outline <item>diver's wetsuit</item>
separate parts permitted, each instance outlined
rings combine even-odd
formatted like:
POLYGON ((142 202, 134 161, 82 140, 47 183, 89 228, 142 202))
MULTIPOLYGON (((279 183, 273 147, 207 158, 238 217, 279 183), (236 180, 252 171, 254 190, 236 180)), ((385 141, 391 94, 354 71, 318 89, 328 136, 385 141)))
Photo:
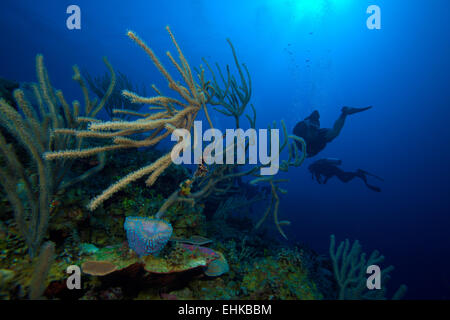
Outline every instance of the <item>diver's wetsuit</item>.
POLYGON ((312 175, 312 179, 316 178, 317 182, 320 184, 326 184, 329 179, 335 176, 341 181, 345 183, 349 182, 355 178, 360 178, 365 184, 368 188, 376 192, 381 192, 380 188, 369 184, 367 181, 367 175, 372 176, 382 181, 382 179, 374 175, 360 169, 355 172, 346 172, 338 167, 342 162, 341 160, 337 159, 320 159, 311 164, 308 168, 312 175))
MULTIPOLYGON (((295 135, 301 137, 305 140, 306 144, 307 157, 312 157, 316 155, 325 148, 326 145, 338 136, 344 125, 347 115, 349 115, 367 110, 371 108, 371 106, 364 108, 358 108, 342 107, 341 114, 334 124, 333 128, 320 128, 320 115, 317 110, 313 111, 310 116, 301 121, 294 127, 293 132, 295 135)), ((301 147, 300 142, 297 142, 300 149, 301 147)))

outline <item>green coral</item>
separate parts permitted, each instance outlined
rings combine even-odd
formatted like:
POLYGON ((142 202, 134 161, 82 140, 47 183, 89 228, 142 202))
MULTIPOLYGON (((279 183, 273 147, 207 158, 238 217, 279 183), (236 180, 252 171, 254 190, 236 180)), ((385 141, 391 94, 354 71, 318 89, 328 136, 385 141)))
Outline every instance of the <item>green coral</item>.
POLYGON ((308 273, 301 263, 301 258, 296 251, 286 249, 276 257, 269 257, 256 260, 245 275, 242 282, 241 287, 244 296, 251 299, 261 299, 266 300, 271 299, 294 300, 311 300, 322 299, 322 295, 318 290, 315 284, 310 278, 308 273))
MULTIPOLYGON (((389 273, 394 270, 394 266, 389 266, 383 269, 381 273, 381 289, 375 290, 369 290, 367 287, 367 276, 366 271, 368 266, 374 265, 378 265, 384 261, 384 257, 376 250, 366 259, 366 253, 362 252, 362 248, 358 240, 355 240, 351 246, 348 239, 340 243, 337 249, 335 249, 336 245, 335 235, 331 235, 330 240, 330 246, 329 250, 333 265, 334 274, 339 288, 338 299, 343 300, 386 300, 386 283, 390 278, 389 273)), ((396 300, 399 299, 406 293, 407 287, 403 284, 392 297, 396 300)))

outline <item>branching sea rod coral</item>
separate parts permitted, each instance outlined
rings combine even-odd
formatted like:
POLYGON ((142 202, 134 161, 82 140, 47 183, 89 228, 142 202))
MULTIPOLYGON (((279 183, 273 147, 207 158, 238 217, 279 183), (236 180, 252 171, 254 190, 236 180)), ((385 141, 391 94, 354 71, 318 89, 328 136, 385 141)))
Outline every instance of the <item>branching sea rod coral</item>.
MULTIPOLYGON (((371 255, 366 258, 366 253, 362 252, 362 248, 358 240, 354 241, 352 245, 348 239, 340 243, 336 249, 336 243, 335 236, 331 234, 330 241, 330 246, 329 251, 333 266, 334 274, 339 288, 338 299, 343 300, 359 300, 363 299, 378 300, 386 300, 386 284, 390 278, 389 274, 394 270, 394 266, 388 266, 381 271, 381 288, 374 290, 368 290, 367 283, 367 267, 373 265, 378 265, 384 261, 384 256, 380 254, 377 250, 373 251, 371 255)), ((392 298, 394 300, 402 299, 408 288, 403 284, 394 294, 392 298)))
MULTIPOLYGON (((168 82, 169 88, 178 93, 181 99, 172 98, 164 95, 153 85, 153 89, 157 92, 158 96, 147 98, 128 91, 123 91, 123 95, 129 98, 133 103, 151 104, 150 110, 160 111, 152 114, 131 112, 140 119, 133 121, 101 121, 92 119, 87 130, 64 131, 65 134, 72 134, 79 137, 91 137, 108 139, 113 143, 100 147, 50 152, 46 152, 46 159, 50 160, 88 157, 106 151, 121 149, 153 146, 171 134, 174 129, 181 128, 191 130, 194 121, 201 109, 205 110, 206 116, 210 120, 206 107, 208 99, 204 92, 207 92, 207 84, 204 80, 203 73, 199 75, 200 84, 195 81, 190 67, 172 33, 169 27, 166 28, 178 52, 180 63, 175 60, 170 52, 166 52, 168 57, 180 74, 184 82, 185 86, 176 81, 163 65, 150 47, 148 47, 134 32, 130 31, 126 34, 145 51, 159 71, 168 82), (142 140, 136 140, 129 136, 144 132, 151 133, 142 140)), ((129 174, 112 185, 91 201, 87 207, 91 210, 95 210, 99 205, 128 184, 149 174, 146 184, 150 187, 172 162, 170 152, 161 157, 153 163, 129 174)), ((120 113, 128 113, 121 109, 120 113)), ((56 135, 62 131, 55 131, 56 135)))
POLYGON ((2 99, 0 101, 0 126, 4 127, 16 140, 12 143, 8 143, 4 136, 0 132, 0 182, 14 210, 15 222, 28 247, 31 256, 35 255, 46 232, 50 213, 50 204, 54 196, 61 191, 101 170, 105 162, 104 154, 99 154, 99 165, 72 179, 67 179, 73 162, 65 159, 49 162, 44 160, 43 153, 72 147, 81 148, 83 141, 82 137, 73 137, 70 133, 82 127, 86 118, 94 117, 103 108, 114 86, 115 76, 114 72, 108 61, 104 59, 105 63, 112 75, 110 86, 103 99, 98 103, 90 100, 86 86, 80 76, 78 67, 74 66, 74 78, 80 85, 85 96, 85 117, 80 116, 80 103, 74 100, 72 109, 68 105, 61 90, 55 91, 50 82, 47 70, 44 65, 43 55, 36 55, 36 70, 38 82, 30 85, 27 94, 21 89, 15 90, 13 95, 17 105, 17 110, 9 103, 2 99), (28 157, 19 155, 19 144, 27 151, 28 157), (58 131, 58 135, 53 134, 58 131))
MULTIPOLYGON (((274 176, 266 176, 253 179, 250 184, 267 183, 270 185, 271 195, 271 201, 263 216, 256 225, 254 229, 258 229, 266 219, 272 210, 273 214, 274 222, 280 234, 286 239, 288 238, 281 228, 284 225, 290 225, 290 221, 279 221, 278 214, 280 199, 279 194, 286 194, 287 190, 280 188, 278 183, 288 182, 288 179, 278 179, 274 176)), ((288 135, 284 121, 281 121, 281 123, 284 135, 284 140, 279 149, 279 155, 288 146, 288 160, 283 160, 280 166, 280 170, 284 172, 288 171, 290 167, 300 167, 306 158, 306 144, 303 139, 294 135, 288 135), (300 143, 302 149, 300 154, 296 142, 300 143)), ((274 122, 273 127, 277 126, 274 122)))
MULTIPOLYGON (((202 59, 212 75, 212 80, 209 86, 213 93, 211 97, 210 104, 218 107, 214 107, 215 110, 227 116, 234 117, 236 124, 236 128, 240 128, 240 119, 250 101, 252 90, 252 86, 250 74, 246 65, 244 64, 241 66, 238 60, 236 52, 230 39, 226 39, 231 49, 239 75, 240 83, 237 82, 235 78, 230 72, 230 68, 227 64, 227 79, 224 78, 223 73, 218 63, 215 64, 220 78, 225 87, 221 88, 216 75, 205 58, 202 59), (245 70, 248 79, 245 78, 243 70, 245 70)), ((246 116, 249 121, 252 128, 255 128, 255 120, 256 112, 252 104, 251 106, 254 114, 253 119, 247 115, 246 116)))
POLYGON ((55 244, 51 242, 47 242, 42 246, 40 254, 37 260, 37 263, 33 271, 33 277, 30 284, 30 291, 29 296, 31 300, 41 299, 43 295, 46 285, 47 277, 54 260, 55 250, 55 244))

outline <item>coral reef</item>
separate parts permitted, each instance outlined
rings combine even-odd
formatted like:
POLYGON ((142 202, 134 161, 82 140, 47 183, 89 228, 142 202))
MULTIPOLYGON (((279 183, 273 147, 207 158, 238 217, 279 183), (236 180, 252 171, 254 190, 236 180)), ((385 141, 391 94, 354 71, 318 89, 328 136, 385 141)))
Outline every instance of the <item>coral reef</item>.
POLYGON ((283 260, 280 256, 277 260, 271 257, 255 262, 242 282, 241 289, 245 295, 252 299, 260 299, 267 300, 278 299, 287 300, 291 299, 310 300, 320 299, 321 295, 316 288, 314 284, 309 281, 307 274, 303 271, 301 267, 289 261, 283 260))
MULTIPOLYGON (((219 112, 235 118, 236 128, 240 128, 240 119, 251 99, 251 79, 246 65, 239 63, 235 50, 230 40, 228 42, 231 48, 240 80, 239 84, 227 65, 227 80, 217 63, 219 75, 225 87, 219 85, 216 75, 206 60, 204 60, 212 76, 212 82, 205 79, 205 69, 196 69, 199 82, 195 80, 190 66, 169 27, 166 28, 177 50, 180 62, 176 61, 168 51, 167 56, 180 74, 186 87, 175 81, 173 77, 162 64, 151 48, 146 45, 135 33, 129 31, 128 36, 143 48, 159 71, 168 82, 169 88, 180 95, 182 100, 164 96, 154 85, 153 88, 159 96, 146 98, 127 90, 122 90, 122 95, 129 98, 133 103, 150 105, 150 111, 155 110, 160 111, 155 113, 146 113, 128 112, 128 114, 139 118, 133 121, 103 121, 91 118, 88 130, 54 130, 55 134, 72 134, 77 137, 85 137, 109 140, 113 143, 98 147, 49 152, 44 153, 47 160, 82 158, 88 157, 102 152, 123 149, 154 146, 177 129, 193 130, 193 122, 202 109, 211 128, 214 128, 206 106, 211 105, 219 112), (127 137, 148 133, 139 140, 127 137), (247 78, 243 75, 245 70, 247 78)), ((208 169, 202 162, 192 179, 186 181, 169 196, 156 214, 156 218, 161 218, 171 206, 181 202, 187 202, 192 206, 211 196, 233 192, 234 182, 245 176, 254 175, 258 177, 251 183, 266 182, 270 184, 272 200, 265 214, 257 227, 259 227, 273 207, 274 220, 278 230, 283 237, 287 238, 281 227, 287 221, 278 221, 279 193, 287 192, 276 185, 283 180, 258 176, 256 172, 267 165, 260 165, 247 170, 240 171, 236 165, 215 165, 208 169)), ((131 183, 150 174, 146 181, 147 186, 152 186, 158 178, 171 164, 170 151, 152 163, 134 171, 110 186, 88 204, 89 210, 95 210, 98 206, 131 183)), ((305 158, 305 144, 302 138, 288 135, 283 121, 284 140, 280 148, 280 153, 288 146, 289 159, 281 161, 280 170, 287 171, 290 166, 300 166, 305 158), (302 146, 302 154, 300 155, 295 142, 302 146)), ((253 117, 246 115, 251 128, 255 128, 256 112, 252 105, 253 117)), ((127 114, 126 110, 116 110, 122 114, 127 114)), ((250 146, 248 140, 245 144, 245 150, 250 146)))
MULTIPOLYGON (((382 262, 383 258, 376 252, 367 259, 356 241, 351 248, 348 240, 336 249, 334 236, 330 248, 331 260, 317 254, 307 247, 278 242, 287 237, 282 227, 288 225, 288 221, 279 220, 280 197, 287 192, 280 184, 289 180, 259 174, 270 165, 208 164, 203 160, 193 171, 172 164, 170 154, 174 149, 162 151, 153 148, 177 129, 195 130, 194 121, 202 112, 210 127, 214 128, 209 112, 213 110, 233 119, 236 128, 242 128, 246 116, 249 128, 256 128, 256 109, 251 103, 252 85, 249 69, 239 61, 233 44, 228 40, 237 72, 234 76, 227 64, 225 73, 217 63, 217 73, 204 58, 206 68, 192 69, 168 26, 168 32, 178 54, 177 61, 168 51, 167 56, 183 82, 177 81, 149 47, 131 30, 127 35, 146 52, 177 98, 164 95, 156 86, 151 86, 158 96, 144 98, 122 73, 117 77, 111 65, 104 59, 110 75, 84 79, 76 65, 73 79, 80 85, 84 98, 84 110, 76 100, 69 106, 62 93, 52 87, 41 55, 36 56, 38 84, 30 84, 27 90, 8 84, 0 102, 0 125, 12 136, 8 138, 0 131, 0 183, 6 194, 0 193, 0 274, 0 299, 74 299, 97 300, 136 299, 345 299, 385 298, 385 290, 374 293, 363 290, 363 275, 367 264, 382 262), (68 265, 82 266, 82 290, 69 290, 66 284, 68 265), (271 214, 277 230, 272 234, 262 225, 271 214), (255 205, 267 199, 269 204, 262 216, 255 205), (103 109, 109 113, 110 121, 101 120, 96 116, 103 109), (139 111, 144 104, 150 109, 146 114, 139 111), (89 87, 99 99, 90 99, 89 87), (253 115, 245 114, 249 105, 253 115), (252 221, 257 214, 259 219, 256 224, 252 221), (19 147, 27 153, 23 158, 19 147), (102 170, 102 175, 92 176, 102 170)), ((305 142, 301 138, 287 134, 285 123, 281 121, 282 142, 278 151, 288 156, 280 162, 279 170, 286 173, 290 168, 301 166, 305 158, 305 142)), ((391 268, 383 270, 383 289, 391 268)), ((393 298, 399 298, 406 288, 402 286, 393 298)), ((250 141, 244 141, 244 151, 250 147, 250 141)), ((274 122, 268 129, 278 128, 274 122)))

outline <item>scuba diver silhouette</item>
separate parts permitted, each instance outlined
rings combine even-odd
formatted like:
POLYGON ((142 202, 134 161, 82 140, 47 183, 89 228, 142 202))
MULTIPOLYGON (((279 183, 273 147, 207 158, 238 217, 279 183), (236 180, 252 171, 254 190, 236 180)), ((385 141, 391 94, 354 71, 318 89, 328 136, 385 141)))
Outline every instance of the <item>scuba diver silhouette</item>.
POLYGON ((376 192, 381 192, 381 189, 379 187, 371 185, 367 182, 367 176, 371 176, 381 181, 385 181, 383 179, 377 176, 360 169, 355 172, 347 172, 342 170, 338 166, 342 164, 342 161, 338 159, 327 158, 318 160, 311 164, 308 168, 312 175, 312 179, 316 178, 317 182, 320 184, 326 184, 329 179, 335 176, 341 181, 345 183, 349 182, 355 178, 360 178, 365 184, 368 188, 376 192))
MULTIPOLYGON (((344 106, 341 110, 341 114, 334 124, 332 128, 320 128, 320 115, 317 110, 313 111, 308 117, 296 124, 293 130, 294 134, 304 139, 306 144, 307 157, 312 157, 316 155, 325 148, 325 146, 339 135, 344 125, 347 116, 370 109, 372 106, 361 108, 355 108, 344 106)), ((300 142, 297 142, 300 149, 301 147, 300 142)))

